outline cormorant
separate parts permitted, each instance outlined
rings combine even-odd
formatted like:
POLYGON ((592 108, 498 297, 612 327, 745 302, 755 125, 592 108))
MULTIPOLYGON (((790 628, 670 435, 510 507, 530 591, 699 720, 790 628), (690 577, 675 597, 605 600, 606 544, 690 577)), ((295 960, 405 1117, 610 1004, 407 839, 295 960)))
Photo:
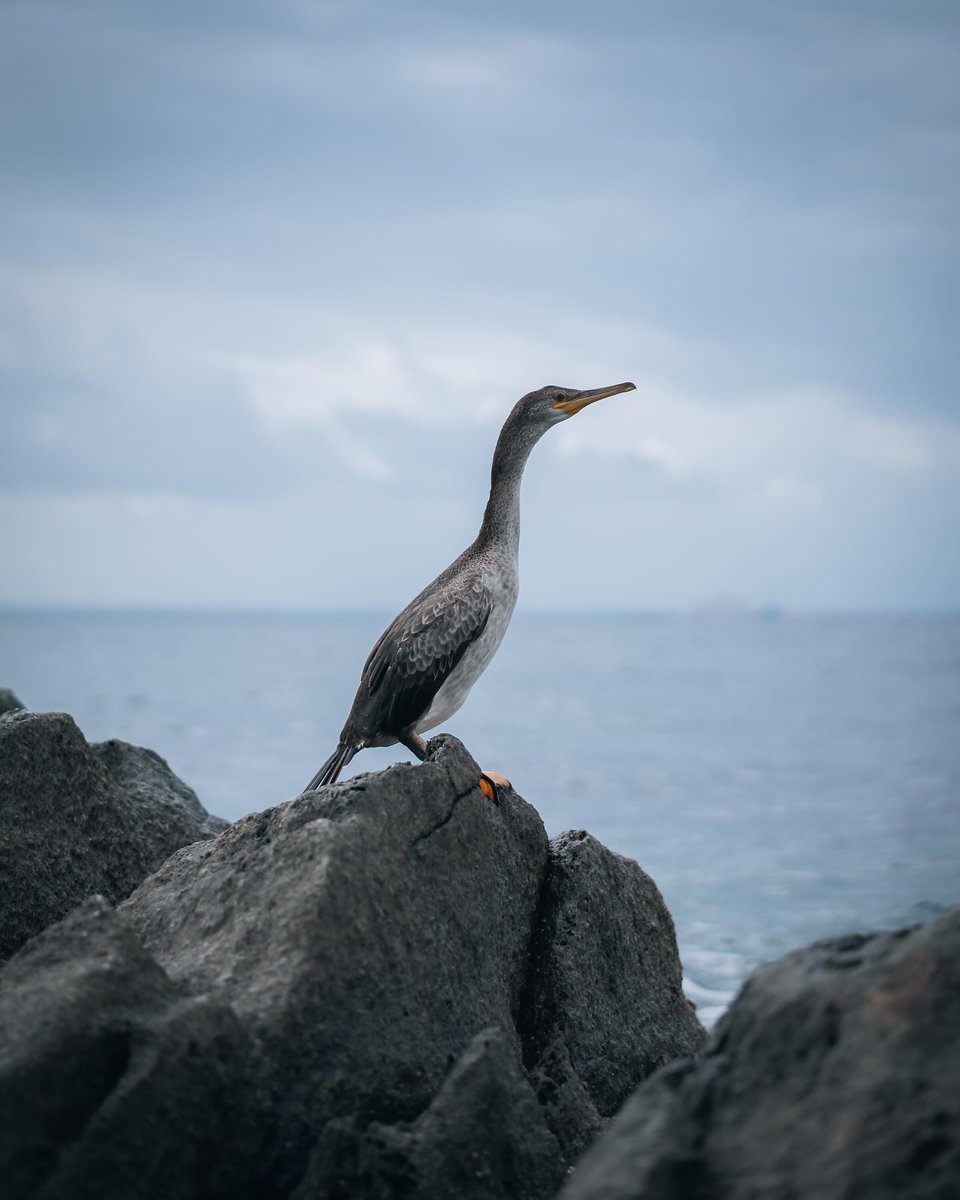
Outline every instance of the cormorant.
MULTIPOLYGON (((335 751, 314 776, 306 790, 332 783, 360 749, 401 743, 422 761, 427 753, 421 734, 444 722, 458 710, 499 646, 513 611, 518 592, 519 505, 521 477, 532 447, 548 429, 604 397, 636 389, 634 383, 626 383, 585 391, 548 385, 523 397, 510 412, 499 435, 492 462, 490 493, 477 539, 394 619, 374 646, 364 666, 358 690, 335 751)), ((504 777, 485 772, 479 786, 493 800, 497 783, 508 784, 504 777)))

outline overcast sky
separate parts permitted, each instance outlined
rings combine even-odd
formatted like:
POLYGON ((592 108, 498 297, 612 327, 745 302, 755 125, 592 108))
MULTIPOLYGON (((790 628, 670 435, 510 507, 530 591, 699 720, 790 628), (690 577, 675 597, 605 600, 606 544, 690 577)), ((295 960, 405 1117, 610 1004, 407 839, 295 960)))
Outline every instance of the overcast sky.
POLYGON ((549 382, 587 388, 633 378, 638 391, 606 400, 549 433, 532 457, 524 489, 521 602, 529 608, 673 608, 723 596, 796 608, 956 608, 960 603, 957 223, 960 176, 960 10, 955 3, 855 2, 392 3, 231 0, 212 4, 3 0, 0 40, 0 603, 395 609, 473 538, 485 502, 490 456, 500 422, 519 395, 549 382))

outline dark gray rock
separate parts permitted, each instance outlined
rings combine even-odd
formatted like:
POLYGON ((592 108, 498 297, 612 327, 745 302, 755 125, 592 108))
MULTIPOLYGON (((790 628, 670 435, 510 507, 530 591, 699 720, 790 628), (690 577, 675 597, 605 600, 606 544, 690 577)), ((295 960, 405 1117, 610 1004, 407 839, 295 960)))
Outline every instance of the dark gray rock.
POLYGON ((584 1156, 562 1200, 752 1200, 759 1197, 816 1197, 821 1200, 950 1200, 960 1194, 960 907, 929 926, 894 933, 852 936, 818 943, 754 974, 717 1028, 701 1060, 674 1063, 640 1087, 596 1145, 584 1156))
POLYGON ((236 823, 215 841, 181 850, 131 896, 121 910, 174 979, 191 991, 212 991, 228 1000, 262 1043, 290 1136, 338 1116, 392 1124, 414 1119, 427 1107, 473 1035, 493 1024, 507 1031, 519 1053, 514 1021, 523 990, 527 952, 548 845, 542 824, 534 809, 508 790, 495 806, 478 789, 479 769, 459 743, 445 736, 432 740, 430 761, 416 766, 403 764, 314 793, 236 823))
POLYGON ((237 1200, 254 1195, 262 1139, 255 1111, 247 1037, 227 1004, 207 998, 184 998, 103 899, 96 897, 28 944, 0 970, 0 1172, 5 1200, 201 1200, 208 1197, 237 1200))
POLYGON ((531 1086, 523 1076, 519 1060, 509 1039, 499 1030, 488 1030, 476 1036, 444 1083, 438 1095, 413 1128, 422 1200, 446 1196, 462 1197, 466 1200, 530 1200, 553 1195, 566 1174, 559 1145, 547 1126, 531 1086))
POLYGON ((166 765, 147 752, 108 749, 119 744, 107 743, 100 751, 124 773, 123 787, 117 785, 70 717, 64 714, 11 712, 0 721, 0 961, 8 957, 29 938, 63 916, 88 895, 102 893, 114 902, 125 897, 177 848, 209 835, 209 824, 188 805, 178 803, 170 779, 159 783, 166 765), (133 755, 144 754, 151 774, 141 789, 131 788, 133 755))
POLYGON ((152 750, 136 746, 117 739, 91 744, 91 749, 118 786, 146 812, 155 811, 157 820, 172 828, 183 825, 186 812, 190 828, 199 830, 199 836, 216 836, 229 826, 229 821, 206 812, 193 789, 177 777, 163 758, 152 750))
POLYGON ((478 1034, 452 1069, 428 1109, 412 1124, 392 1127, 374 1123, 360 1131, 353 1121, 334 1120, 328 1123, 293 1200, 313 1200, 321 1195, 329 1200, 350 1200, 359 1195, 380 1200, 438 1200, 447 1196, 463 1200, 543 1200, 554 1195, 565 1174, 558 1143, 548 1129, 532 1089, 523 1074, 512 1038, 496 1028, 478 1034))
MULTIPOLYGON (((503 1099, 517 1081, 500 1077, 502 1102, 516 1124, 511 1134, 491 1132, 491 1147, 527 1143, 541 1154, 546 1119, 567 1161, 599 1130, 604 1114, 653 1067, 700 1044, 701 1028, 681 995, 673 927, 655 888, 636 865, 608 853, 586 834, 559 841, 549 862, 545 832, 537 813, 509 788, 494 805, 478 790, 479 768, 457 740, 441 735, 430 743, 428 761, 346 781, 235 823, 214 842, 198 843, 176 853, 121 906, 151 952, 184 990, 217 994, 232 1005, 264 1051, 291 1177, 303 1170, 320 1129, 325 1129, 307 1178, 334 1180, 351 1196, 376 1196, 377 1180, 408 1175, 421 1190, 455 1166, 439 1160, 456 1152, 454 1134, 410 1134, 410 1124, 454 1109, 450 1093, 431 1111, 447 1076, 479 1032, 495 1026, 517 1064, 525 1047, 539 1105, 525 1080, 522 1103, 503 1099), (431 1160, 425 1146, 447 1147, 431 1160)), ((484 1187, 501 1187, 500 1168, 487 1164, 484 1187)), ((483 1125, 458 1133, 469 1142, 483 1125)), ((470 1090, 451 1093, 466 1105, 470 1090)))
POLYGON ((26 707, 11 689, 5 688, 0 688, 0 716, 6 713, 24 710, 26 707))
POLYGON ((528 1077, 542 1108, 549 1127, 556 1137, 563 1153, 564 1160, 568 1165, 574 1163, 608 1123, 598 1112, 585 1085, 572 1066, 567 1048, 561 1040, 547 1046, 528 1069, 528 1077))
POLYGON ((633 861, 611 852, 585 831, 563 833, 551 842, 549 867, 541 900, 529 988, 524 1007, 524 1054, 553 1127, 572 1161, 604 1118, 612 1116, 639 1082, 676 1057, 696 1054, 707 1036, 684 994, 673 921, 653 880, 633 861))

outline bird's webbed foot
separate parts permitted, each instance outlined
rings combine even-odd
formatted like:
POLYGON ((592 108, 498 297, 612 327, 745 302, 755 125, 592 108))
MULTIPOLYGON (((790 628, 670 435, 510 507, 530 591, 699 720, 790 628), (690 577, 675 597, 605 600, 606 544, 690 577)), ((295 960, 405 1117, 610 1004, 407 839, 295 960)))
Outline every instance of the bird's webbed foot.
POLYGON ((500 773, 491 771, 483 771, 479 781, 479 787, 488 800, 499 805, 499 793, 501 788, 508 788, 512 786, 509 779, 500 773))

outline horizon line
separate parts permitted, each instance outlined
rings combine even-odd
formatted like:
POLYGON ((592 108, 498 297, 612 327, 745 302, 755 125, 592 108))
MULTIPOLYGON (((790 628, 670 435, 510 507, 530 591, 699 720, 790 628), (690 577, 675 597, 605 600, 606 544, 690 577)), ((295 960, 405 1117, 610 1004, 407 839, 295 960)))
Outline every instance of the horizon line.
MULTIPOLYGON (((662 607, 627 606, 604 608, 593 607, 563 608, 518 607, 514 616, 669 617, 752 618, 774 619, 794 617, 848 616, 853 617, 918 617, 941 618, 960 617, 960 607, 944 607, 896 606, 871 608, 838 606, 789 606, 776 603, 754 604, 743 602, 704 601, 691 604, 662 607)), ((8 604, 0 601, 0 617, 65 616, 301 617, 358 617, 391 615, 391 610, 383 607, 257 606, 115 604, 27 603, 8 604)))

